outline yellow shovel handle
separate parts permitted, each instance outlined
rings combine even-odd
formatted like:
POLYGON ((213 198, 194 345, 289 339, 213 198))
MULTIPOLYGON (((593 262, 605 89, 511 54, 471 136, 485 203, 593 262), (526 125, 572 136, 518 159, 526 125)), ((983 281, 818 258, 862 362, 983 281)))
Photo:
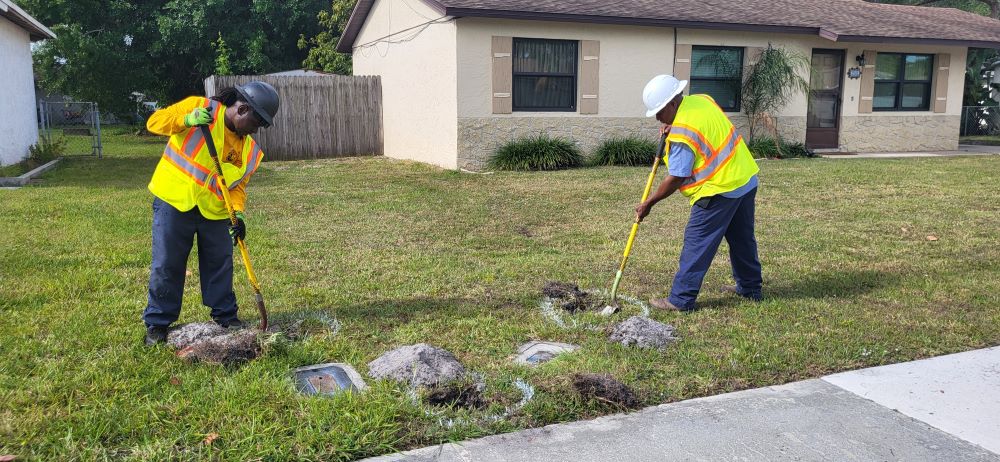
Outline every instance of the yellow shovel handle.
MULTIPOLYGON (((661 163, 661 157, 665 148, 665 138, 661 138, 660 146, 654 160, 652 168, 648 177, 640 202, 645 202, 649 196, 655 179, 659 164, 661 163)), ((639 227, 640 221, 638 217, 632 227, 629 237, 627 241, 619 271, 623 271, 625 267, 633 245, 639 227)))
MULTIPOLYGON (((208 146, 210 155, 215 165, 217 177, 230 220, 233 225, 237 225, 238 223, 220 162, 215 147, 212 135, 208 126, 202 125, 200 128, 205 138, 206 145, 208 146)), ((249 282, 254 290, 261 317, 261 330, 267 330, 267 313, 264 305, 260 287, 254 272, 247 247, 245 243, 242 239, 237 239, 237 246, 239 247, 243 263, 247 273, 249 282)))

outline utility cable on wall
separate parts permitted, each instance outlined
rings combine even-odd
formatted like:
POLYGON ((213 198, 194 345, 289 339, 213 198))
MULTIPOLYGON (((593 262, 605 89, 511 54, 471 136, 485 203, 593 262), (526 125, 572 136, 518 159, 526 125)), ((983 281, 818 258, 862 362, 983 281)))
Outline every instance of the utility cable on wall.
POLYGON ((448 23, 454 21, 455 18, 444 16, 439 17, 439 18, 422 23, 400 31, 391 33, 387 35, 371 41, 355 46, 355 50, 361 50, 375 46, 381 43, 385 43, 390 45, 408 42, 414 39, 432 25, 448 23), (394 38, 408 32, 413 32, 404 38, 394 38))

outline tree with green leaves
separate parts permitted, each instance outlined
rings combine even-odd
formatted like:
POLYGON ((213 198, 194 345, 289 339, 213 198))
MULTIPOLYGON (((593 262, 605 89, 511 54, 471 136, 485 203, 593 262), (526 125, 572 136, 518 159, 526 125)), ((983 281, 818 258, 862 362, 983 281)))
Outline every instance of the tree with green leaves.
POLYGON ((203 93, 203 79, 216 72, 223 62, 233 74, 259 74, 299 68, 307 53, 298 48, 299 33, 316 34, 322 29, 315 19, 330 0, 118 0, 23 0, 19 3, 28 12, 54 30, 59 37, 44 42, 34 53, 36 75, 43 90, 66 94, 78 99, 96 101, 103 110, 120 115, 134 114, 136 93, 148 100, 174 101, 188 95, 203 93))
POLYGON ((331 8, 320 12, 318 18, 323 30, 314 36, 309 38, 304 34, 300 36, 298 44, 300 49, 308 50, 308 54, 303 64, 305 68, 316 69, 339 74, 348 75, 352 74, 352 62, 351 55, 337 52, 336 46, 342 35, 357 0, 333 0, 331 8))
POLYGON ((867 0, 873 3, 899 4, 903 5, 924 6, 954 8, 990 17, 994 19, 1000 19, 1000 0, 867 0))
POLYGON ((997 98, 1000 94, 1000 84, 992 82, 995 68, 1000 61, 1000 54, 997 50, 977 49, 971 49, 969 53, 968 64, 965 75, 965 91, 963 101, 964 106, 998 106, 997 98))

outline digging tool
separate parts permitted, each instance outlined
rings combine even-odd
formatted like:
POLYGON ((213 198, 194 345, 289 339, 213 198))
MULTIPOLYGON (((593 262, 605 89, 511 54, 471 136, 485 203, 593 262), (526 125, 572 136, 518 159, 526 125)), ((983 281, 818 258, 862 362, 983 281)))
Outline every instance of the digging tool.
MULTIPOLYGON (((207 125, 199 125, 203 134, 216 170, 217 177, 227 210, 232 224, 237 225, 237 219, 231 201, 229 194, 228 186, 225 181, 221 165, 210 129, 207 125)), ((248 277, 250 283, 254 291, 257 305, 261 318, 260 331, 266 331, 268 326, 268 317, 260 287, 252 267, 247 247, 242 237, 236 239, 248 277)))
MULTIPOLYGON (((610 304, 601 311, 601 315, 605 316, 609 316, 619 311, 620 307, 617 301, 617 292, 641 221, 637 215, 628 238, 621 263, 615 277, 611 292, 611 297, 610 304)), ((658 167, 661 162, 661 157, 665 151, 666 139, 666 135, 662 135, 659 141, 653 164, 652 169, 649 175, 642 195, 641 202, 645 202, 651 191, 658 167)))

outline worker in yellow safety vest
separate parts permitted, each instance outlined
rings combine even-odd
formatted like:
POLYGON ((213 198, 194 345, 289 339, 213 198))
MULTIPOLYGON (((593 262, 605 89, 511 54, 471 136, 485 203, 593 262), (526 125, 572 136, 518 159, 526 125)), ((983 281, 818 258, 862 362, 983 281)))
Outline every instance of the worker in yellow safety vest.
POLYGON ((758 184, 758 168, 742 137, 721 109, 710 96, 702 94, 683 96, 687 83, 669 75, 658 75, 644 87, 643 96, 647 117, 655 117, 662 125, 661 136, 666 135, 669 147, 662 153, 668 169, 668 175, 655 192, 635 209, 639 220, 645 218, 655 204, 679 190, 690 201, 692 208, 685 232, 679 267, 668 297, 650 300, 651 305, 659 309, 683 311, 693 310, 704 278, 723 238, 728 242, 732 273, 736 284, 721 289, 758 302, 762 296, 762 276, 754 230, 755 200, 758 184))
POLYGON ((149 132, 170 137, 148 187, 153 195, 152 260, 148 290, 148 302, 142 318, 146 326, 145 343, 151 345, 165 341, 169 327, 180 315, 187 260, 195 239, 198 243, 199 275, 203 303, 209 308, 214 321, 224 328, 241 328, 245 326, 237 315, 237 305, 233 285, 233 245, 246 236, 246 184, 262 162, 263 152, 252 136, 261 127, 270 127, 279 107, 279 96, 271 85, 256 81, 243 85, 224 89, 211 99, 193 96, 153 113, 146 124, 149 132), (206 146, 214 141, 237 220, 236 226, 231 224, 214 163, 206 146), (206 140, 200 128, 207 124, 212 134, 212 140, 206 140))

